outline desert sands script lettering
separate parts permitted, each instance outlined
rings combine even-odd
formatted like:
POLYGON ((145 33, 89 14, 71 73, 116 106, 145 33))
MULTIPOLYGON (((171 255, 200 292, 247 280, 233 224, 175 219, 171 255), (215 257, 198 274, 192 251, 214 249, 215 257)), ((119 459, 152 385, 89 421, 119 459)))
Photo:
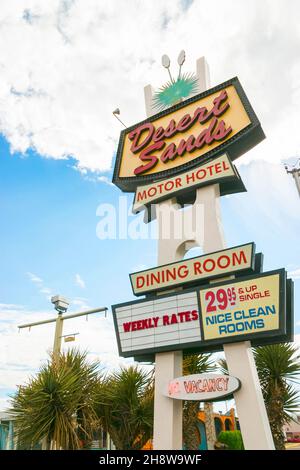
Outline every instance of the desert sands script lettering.
POLYGON ((222 141, 233 131, 231 126, 226 127, 226 123, 220 118, 231 105, 227 102, 228 96, 226 90, 223 90, 218 97, 213 100, 213 107, 209 110, 205 107, 197 107, 193 115, 186 114, 177 122, 172 118, 166 128, 160 126, 156 128, 152 123, 148 122, 143 124, 130 132, 127 137, 132 141, 130 149, 133 154, 139 153, 139 159, 146 164, 143 164, 134 169, 134 175, 140 175, 150 170, 156 166, 159 160, 158 156, 154 153, 164 149, 160 157, 161 162, 165 163, 178 157, 183 157, 187 153, 191 153, 198 149, 211 145, 214 141, 222 141), (192 134, 186 139, 181 139, 178 145, 174 143, 170 143, 166 146, 166 140, 181 132, 185 132, 197 123, 201 125, 209 122, 209 126, 205 128, 196 136, 192 134))

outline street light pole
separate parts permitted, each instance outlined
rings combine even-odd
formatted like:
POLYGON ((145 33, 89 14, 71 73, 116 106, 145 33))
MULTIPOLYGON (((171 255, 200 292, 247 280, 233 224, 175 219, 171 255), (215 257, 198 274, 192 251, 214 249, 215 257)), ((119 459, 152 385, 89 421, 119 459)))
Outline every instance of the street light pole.
POLYGON ((62 313, 58 313, 56 320, 55 332, 53 350, 53 355, 55 359, 59 356, 61 348, 61 343, 63 328, 63 322, 62 313))
POLYGON ((109 309, 106 307, 101 307, 84 311, 71 314, 63 316, 63 311, 66 312, 69 304, 66 300, 60 296, 56 296, 51 298, 51 302, 55 304, 55 308, 58 312, 58 316, 50 319, 21 325, 18 326, 19 329, 30 328, 34 326, 51 323, 56 323, 55 328, 53 351, 54 359, 58 357, 60 353, 61 347, 61 343, 63 328, 63 322, 69 319, 92 314, 105 311, 105 312, 109 309), (57 302, 64 303, 64 305, 59 305, 57 302))
POLYGON ((300 198, 300 158, 297 163, 293 166, 289 168, 290 167, 286 164, 285 163, 285 168, 287 173, 292 175, 295 181, 299 196, 300 198))
POLYGON ((63 320, 62 316, 67 310, 69 306, 69 301, 65 297, 58 295, 51 297, 51 301, 54 305, 55 309, 58 313, 56 320, 55 332, 53 350, 53 358, 56 362, 58 360, 61 349, 61 342, 63 327, 63 320))

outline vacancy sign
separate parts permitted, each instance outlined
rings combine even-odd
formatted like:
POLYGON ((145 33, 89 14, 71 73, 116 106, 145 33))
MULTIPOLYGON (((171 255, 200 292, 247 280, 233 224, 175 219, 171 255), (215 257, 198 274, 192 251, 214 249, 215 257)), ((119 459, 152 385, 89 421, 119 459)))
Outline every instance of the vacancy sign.
POLYGON ((222 195, 229 193, 235 192, 237 186, 236 183, 240 178, 234 166, 227 155, 224 154, 219 157, 205 164, 200 165, 198 168, 185 172, 177 176, 160 181, 155 182, 147 185, 139 186, 136 190, 133 206, 133 213, 137 213, 150 204, 159 202, 170 197, 179 196, 193 189, 210 184, 217 183, 221 185, 220 190, 222 195), (226 181, 226 187, 222 187, 226 181), (232 184, 228 184, 230 181, 232 184))
POLYGON ((139 355, 148 352, 170 350, 174 347, 182 349, 189 348, 198 343, 201 339, 199 312, 199 306, 197 296, 197 292, 189 292, 181 294, 158 297, 145 301, 128 302, 127 304, 120 304, 112 307, 120 355, 125 356, 139 355))
POLYGON ((285 305, 285 270, 280 270, 246 278, 233 282, 228 282, 221 285, 213 286, 200 290, 199 294, 201 307, 201 317, 203 328, 204 340, 213 340, 220 341, 243 335, 258 335, 275 332, 284 327, 285 305), (283 316, 279 314, 283 311, 283 316))
POLYGON ((227 375, 211 374, 194 374, 176 378, 170 381, 165 392, 165 396, 173 399, 199 401, 215 401, 226 398, 239 389, 241 385, 240 381, 235 377, 227 375))
POLYGON ((133 293, 138 296, 147 293, 177 286, 185 284, 189 284, 230 274, 254 269, 255 246, 253 242, 247 244, 208 254, 157 267, 136 273, 130 274, 130 277, 133 293))

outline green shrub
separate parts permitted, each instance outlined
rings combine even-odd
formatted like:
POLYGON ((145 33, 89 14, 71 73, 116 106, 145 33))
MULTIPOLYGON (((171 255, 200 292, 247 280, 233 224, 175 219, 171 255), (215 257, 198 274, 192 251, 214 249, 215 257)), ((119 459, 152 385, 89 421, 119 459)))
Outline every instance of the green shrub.
POLYGON ((218 438, 218 442, 225 444, 228 448, 228 450, 244 450, 244 447, 241 433, 238 429, 234 431, 223 431, 219 434, 218 438))

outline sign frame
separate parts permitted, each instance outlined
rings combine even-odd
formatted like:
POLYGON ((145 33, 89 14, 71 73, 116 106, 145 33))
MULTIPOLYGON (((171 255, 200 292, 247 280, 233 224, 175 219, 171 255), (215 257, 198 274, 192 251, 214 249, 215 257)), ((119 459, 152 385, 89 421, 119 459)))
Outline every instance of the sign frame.
POLYGON ((171 263, 169 263, 133 273, 129 273, 129 277, 133 294, 136 296, 140 296, 145 295, 148 297, 156 292, 159 292, 172 289, 179 286, 185 286, 200 285, 207 284, 208 279, 216 279, 225 277, 234 273, 238 273, 242 276, 243 272, 244 274, 255 270, 255 254, 256 247, 255 242, 250 242, 244 244, 226 248, 221 250, 182 260, 171 263), (171 285, 165 286, 161 288, 157 288, 150 289, 146 292, 136 292, 133 283, 132 275, 133 276, 140 273, 146 273, 155 269, 168 267, 169 266, 179 265, 180 264, 203 258, 209 258, 209 256, 228 251, 248 246, 251 245, 251 261, 250 266, 243 269, 234 270, 228 271, 215 275, 209 274, 202 278, 189 281, 178 282, 171 285))
MULTIPOLYGON (((122 307, 149 301, 149 298, 135 300, 119 304, 112 305, 112 309, 114 326, 117 339, 118 349, 120 357, 134 357, 135 361, 146 362, 153 362, 156 353, 183 350, 188 353, 193 353, 216 352, 222 350, 223 344, 227 344, 247 341, 251 341, 252 346, 257 346, 289 341, 293 341, 293 281, 287 278, 285 268, 278 269, 266 272, 233 279, 226 281, 204 285, 199 288, 185 289, 181 293, 196 292, 197 296, 201 338, 204 338, 203 325, 199 291, 211 287, 223 286, 228 284, 237 283, 258 278, 279 274, 279 328, 275 330, 271 330, 263 332, 243 334, 220 339, 211 339, 207 340, 203 339, 199 342, 187 343, 183 343, 172 345, 171 350, 169 345, 150 349, 141 349, 127 352, 123 352, 121 346, 117 321, 116 309, 122 307)), ((167 294, 156 296, 160 299, 179 295, 182 291, 178 291, 167 294)))
POLYGON ((265 138, 261 125, 237 77, 232 78, 216 86, 185 100, 142 121, 121 131, 117 152, 112 182, 124 192, 134 192, 137 186, 139 186, 176 175, 189 169, 197 167, 200 163, 204 163, 220 155, 225 152, 227 152, 232 161, 245 153, 265 138), (165 116, 170 115, 174 112, 183 108, 190 104, 233 85, 249 118, 250 124, 222 143, 215 148, 206 152, 202 155, 174 168, 154 173, 139 176, 119 177, 121 167, 122 155, 126 135, 141 125, 152 122, 165 116))

